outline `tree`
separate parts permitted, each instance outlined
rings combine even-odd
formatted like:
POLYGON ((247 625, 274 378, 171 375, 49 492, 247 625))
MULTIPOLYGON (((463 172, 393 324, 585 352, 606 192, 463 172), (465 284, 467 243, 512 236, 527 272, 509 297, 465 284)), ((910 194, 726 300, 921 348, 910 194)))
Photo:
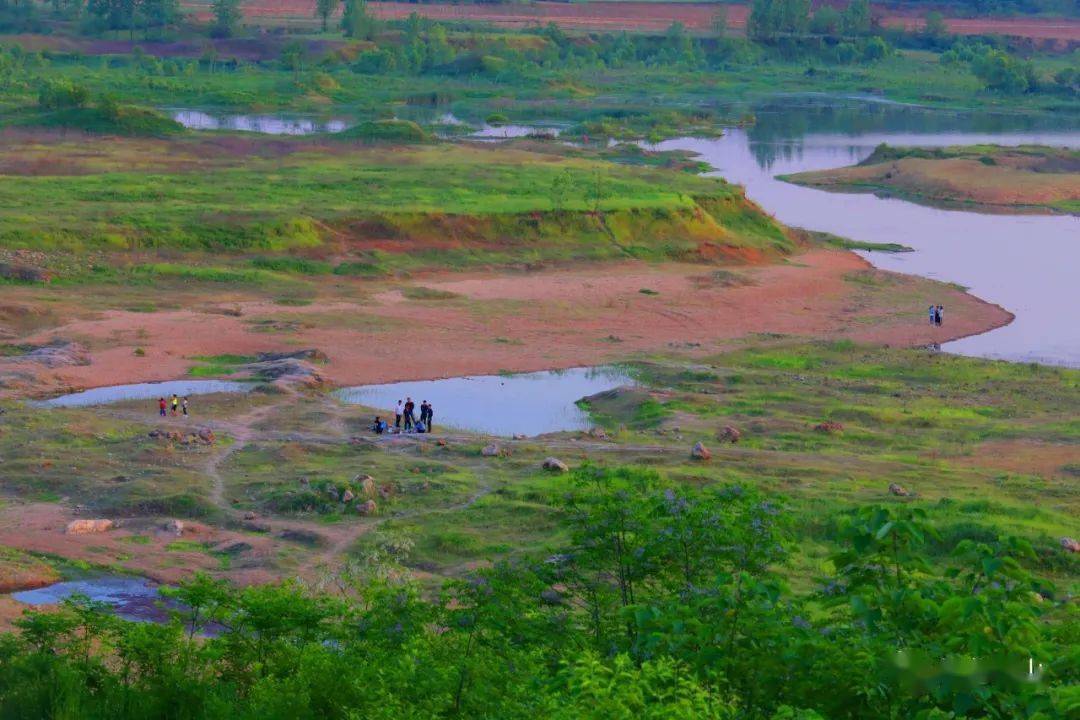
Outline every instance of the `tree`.
POLYGON ((810 22, 810 29, 813 34, 835 37, 840 35, 842 22, 840 13, 833 7, 826 5, 818 8, 815 12, 810 22))
POLYGON ((146 35, 149 36, 151 29, 155 29, 159 37, 163 34, 165 29, 174 25, 178 18, 180 13, 178 0, 139 0, 138 9, 146 35))
POLYGON ((324 34, 328 29, 328 20, 333 13, 337 5, 339 0, 316 0, 315 13, 321 20, 321 27, 324 34))
POLYGON ((869 0, 852 0, 841 14, 841 27, 844 34, 850 36, 859 36, 868 34, 871 28, 871 17, 869 0))
POLYGON ((1017 94, 1034 90, 1037 85, 1037 78, 1032 65, 1021 61, 1001 50, 989 49, 972 60, 972 72, 984 82, 989 90, 1010 94, 1017 94))
POLYGON ((344 0, 344 7, 341 24, 344 35, 357 40, 373 40, 378 31, 378 21, 369 12, 366 0, 344 0))
POLYGON ((720 38, 724 38, 728 30, 728 17, 726 5, 718 5, 711 19, 711 28, 714 35, 720 38))
POLYGON ((942 14, 937 11, 931 11, 925 16, 922 34, 929 40, 935 42, 945 39, 949 36, 949 31, 942 14))
POLYGON ((214 22, 211 32, 215 37, 229 37, 233 35, 242 17, 241 6, 241 0, 213 0, 212 7, 214 22))

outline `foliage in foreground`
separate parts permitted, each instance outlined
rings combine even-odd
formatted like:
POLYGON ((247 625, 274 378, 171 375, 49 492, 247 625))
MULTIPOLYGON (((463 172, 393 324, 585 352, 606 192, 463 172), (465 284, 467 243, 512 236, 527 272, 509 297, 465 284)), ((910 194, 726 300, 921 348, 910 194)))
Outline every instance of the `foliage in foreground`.
POLYGON ((670 485, 651 470, 584 468, 576 473, 560 506, 570 544, 548 558, 501 565, 445 585, 437 598, 427 599, 400 576, 391 559, 403 545, 392 542, 336 579, 327 593, 291 584, 234 589, 201 575, 170 593, 184 606, 166 626, 120 622, 86 604, 72 603, 56 613, 30 613, 18 622, 19 634, 0 637, 0 717, 157 718, 429 718, 433 717, 666 718, 1064 718, 1077 711, 1077 610, 1054 589, 1025 570, 1032 550, 1011 538, 957 544, 950 570, 936 572, 924 560, 923 547, 933 533, 922 511, 902 504, 864 507, 831 524, 826 533, 837 548, 831 570, 811 592, 794 593, 776 572, 790 552, 786 511, 775 501, 738 486, 697 490, 670 485), (212 637, 194 636, 197 627, 208 628, 212 637))

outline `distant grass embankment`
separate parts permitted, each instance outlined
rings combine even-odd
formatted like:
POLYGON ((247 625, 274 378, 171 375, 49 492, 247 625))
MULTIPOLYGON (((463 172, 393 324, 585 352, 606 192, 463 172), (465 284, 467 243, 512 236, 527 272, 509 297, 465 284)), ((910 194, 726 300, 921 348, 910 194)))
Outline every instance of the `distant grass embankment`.
POLYGON ((110 279, 122 270, 126 279, 143 279, 165 270, 198 279, 259 283, 278 275, 380 275, 419 269, 628 258, 656 260, 756 260, 790 251, 794 245, 783 228, 744 197, 741 189, 719 180, 656 167, 623 165, 587 158, 517 149, 440 144, 402 147, 371 146, 334 140, 255 140, 233 136, 61 141, 37 150, 31 135, 0 143, 0 249, 45 251, 44 256, 98 254, 109 259, 86 271, 56 271, 56 280, 110 279), (176 252, 184 252, 184 263, 176 265, 176 252))
POLYGON ((971 206, 1002 212, 1055 212, 1080 214, 1080 151, 1042 146, 1005 147, 990 145, 938 148, 897 148, 882 144, 866 160, 856 166, 782 176, 786 180, 803 185, 838 191, 868 191, 883 195, 893 195, 936 206, 971 206))

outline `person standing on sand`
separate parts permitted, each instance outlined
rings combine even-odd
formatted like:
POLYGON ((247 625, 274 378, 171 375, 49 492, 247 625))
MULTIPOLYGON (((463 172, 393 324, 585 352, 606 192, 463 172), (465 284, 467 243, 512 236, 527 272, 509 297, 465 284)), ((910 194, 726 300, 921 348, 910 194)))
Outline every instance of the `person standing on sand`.
POLYGON ((433 407, 429 402, 427 405, 427 432, 430 433, 433 431, 433 407))
POLYGON ((938 304, 934 309, 934 324, 941 327, 942 321, 941 313, 943 308, 938 304))
POLYGON ((399 399, 396 406, 395 411, 395 431, 400 433, 401 429, 403 411, 403 402, 399 399))
POLYGON ((427 400, 423 400, 420 406, 420 421, 426 424, 428 420, 428 411, 429 405, 427 400))
POLYGON ((406 432, 413 429, 415 418, 414 416, 415 404, 410 397, 407 397, 404 407, 404 429, 406 432))
POLYGON ((189 416, 189 409, 188 411, 189 401, 185 395, 181 402, 182 413, 185 417, 189 416))
POLYGON ((174 417, 178 415, 179 400, 178 396, 174 393, 171 398, 171 413, 174 417))
POLYGON ((936 324, 936 308, 934 305, 930 305, 928 312, 929 318, 929 322, 932 326, 936 324))
POLYGON ((167 405, 165 397, 159 397, 159 413, 161 417, 167 417, 167 405))
POLYGON ((936 323, 939 327, 943 324, 943 313, 944 309, 942 305, 938 305, 936 315, 936 323))

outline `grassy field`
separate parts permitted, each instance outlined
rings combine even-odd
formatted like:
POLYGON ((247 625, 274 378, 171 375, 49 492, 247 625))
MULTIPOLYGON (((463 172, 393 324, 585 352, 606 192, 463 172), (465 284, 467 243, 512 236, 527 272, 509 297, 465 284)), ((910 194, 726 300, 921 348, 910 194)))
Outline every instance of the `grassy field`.
POLYGON ((46 251, 45 265, 56 281, 108 281, 147 282, 170 279, 240 284, 288 283, 288 276, 371 275, 428 267, 461 267, 555 260, 632 257, 689 259, 702 241, 773 254, 788 251, 793 245, 778 224, 745 199, 740 189, 725 182, 645 164, 611 163, 591 153, 533 143, 533 150, 444 143, 402 147, 371 147, 339 140, 257 140, 237 137, 73 140, 61 136, 15 133, 0 144, 1 247, 11 252, 46 251), (73 258, 103 252, 108 261, 80 264, 73 258), (179 265, 169 253, 189 252, 188 261, 179 265))
POLYGON ((997 146, 978 146, 931 149, 882 147, 857 166, 798 174, 785 177, 789 181, 814 187, 844 191, 859 190, 898 196, 933 205, 981 207, 998 211, 1080 213, 1080 153, 1070 150, 1036 146, 1012 148, 997 146))
MULTIPOLYGON (((1075 371, 980 361, 914 351, 874 349, 842 342, 795 345, 776 341, 690 363, 675 356, 644 357, 631 365, 640 386, 590 399, 586 405, 608 431, 604 440, 574 432, 504 443, 505 457, 481 457, 484 438, 460 432, 407 442, 344 442, 349 435, 364 435, 368 413, 318 394, 300 398, 259 395, 199 399, 198 413, 219 425, 222 447, 183 447, 148 438, 141 403, 96 410, 41 411, 8 402, 1 420, 0 453, 5 459, 5 493, 11 503, 83 502, 87 516, 125 517, 176 516, 236 528, 228 516, 250 511, 269 524, 309 533, 273 539, 277 550, 247 559, 273 574, 296 572, 328 551, 362 554, 389 536, 407 537, 413 548, 405 563, 422 577, 453 574, 500 557, 543 551, 561 538, 554 502, 565 482, 539 467, 552 454, 574 466, 587 462, 608 466, 635 464, 652 467, 677 483, 699 487, 727 482, 756 488, 783 500, 793 510, 802 549, 787 572, 795 583, 806 583, 825 571, 830 548, 822 540, 824 528, 850 510, 873 501, 924 507, 942 536, 937 552, 943 563, 951 546, 965 538, 988 540, 1006 532, 1028 538, 1038 550, 1037 570, 1070 586, 1077 582, 1077 562, 1058 547, 1058 538, 1070 533, 1080 501, 1075 479, 1080 471, 1075 410, 1080 398, 1080 379, 1075 371), (364 519, 334 498, 345 491, 364 493, 357 477, 371 475, 379 489, 377 514, 364 519), (711 463, 691 460, 689 447, 699 440, 715 452, 711 463), (735 445, 718 438, 729 425, 742 435, 735 445), (911 494, 898 498, 888 491, 894 482, 911 494), (246 440, 233 450, 229 434, 240 433, 246 440)), ((195 546, 212 562, 220 539, 195 546)), ((104 550, 100 561, 128 564, 104 550)))

